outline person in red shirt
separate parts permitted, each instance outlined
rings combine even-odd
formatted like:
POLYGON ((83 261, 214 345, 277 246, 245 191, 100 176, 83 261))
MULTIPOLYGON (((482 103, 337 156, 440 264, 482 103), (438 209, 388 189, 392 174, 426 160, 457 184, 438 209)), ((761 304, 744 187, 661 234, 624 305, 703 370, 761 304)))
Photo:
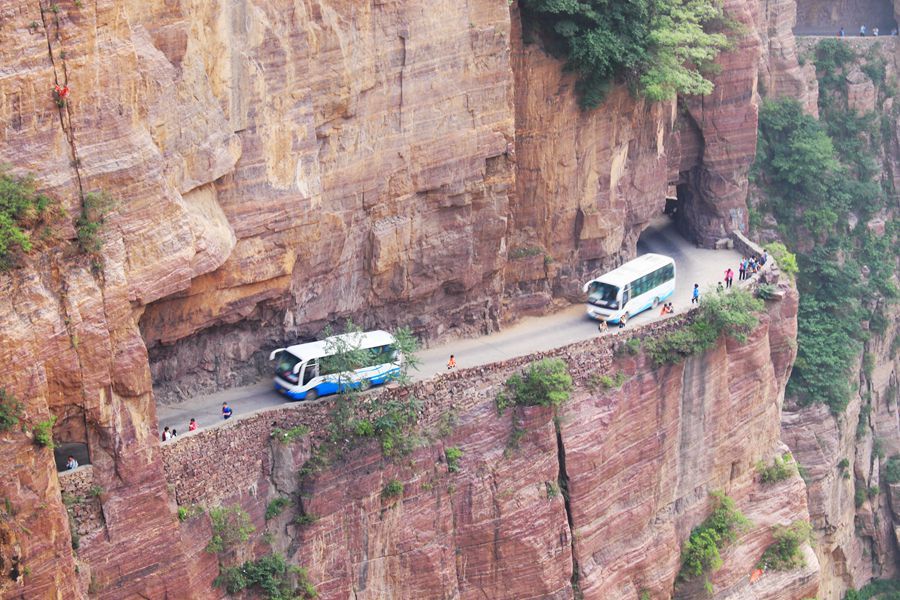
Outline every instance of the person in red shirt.
POLYGON ((190 431, 188 432, 195 431, 198 427, 198 425, 195 419, 196 418, 191 418, 190 421, 188 430, 190 431))

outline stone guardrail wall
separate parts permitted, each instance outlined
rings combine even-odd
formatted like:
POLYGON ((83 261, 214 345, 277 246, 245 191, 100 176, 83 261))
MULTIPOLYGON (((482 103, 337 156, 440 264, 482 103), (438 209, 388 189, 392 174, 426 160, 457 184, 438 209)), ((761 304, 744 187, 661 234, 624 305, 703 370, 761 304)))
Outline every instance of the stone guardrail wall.
MULTIPOLYGON (((333 400, 328 397, 312 402, 298 402, 241 416, 219 426, 184 435, 161 447, 167 481, 173 488, 178 505, 199 504, 210 506, 222 503, 245 491, 254 495, 261 476, 269 475, 272 467, 270 441, 273 428, 287 429, 300 425, 308 427, 312 444, 321 441, 327 434, 333 400)), ((461 415, 483 402, 492 402, 508 377, 517 370, 536 360, 547 357, 564 358, 576 384, 584 384, 592 374, 608 373, 616 351, 632 338, 643 339, 677 329, 693 319, 694 312, 687 312, 631 329, 613 330, 608 334, 548 351, 442 374, 406 387, 393 386, 377 389, 360 397, 356 409, 360 416, 368 415, 367 406, 392 400, 418 399, 419 403, 419 426, 426 429, 437 425, 444 414, 451 411, 461 415)))
MULTIPOLYGON (((273 428, 287 429, 300 425, 310 428, 309 441, 313 445, 325 438, 331 418, 332 398, 328 397, 312 402, 299 402, 238 416, 217 426, 181 436, 161 446, 167 480, 174 490, 178 505, 199 504, 211 506, 223 503, 247 491, 255 496, 260 479, 272 472, 271 435, 273 428)), ((533 361, 555 356, 565 360, 576 385, 586 385, 593 374, 610 374, 616 352, 629 340, 655 337, 682 327, 693 320, 695 312, 690 310, 640 326, 624 329, 613 329, 607 334, 554 349, 507 360, 441 374, 407 387, 389 386, 374 390, 360 397, 356 409, 360 418, 371 414, 366 407, 382 402, 415 398, 420 402, 419 426, 426 429, 437 425, 444 414, 450 411, 460 415, 485 402, 492 402, 510 375, 533 361)), ((772 260, 750 280, 739 283, 743 288, 755 280, 770 281, 777 280, 777 268, 772 260)), ((761 249, 743 236, 735 236, 736 247, 751 254, 761 254, 761 249)))
POLYGON ((77 534, 83 536, 98 530, 104 526, 104 521, 100 498, 102 490, 94 487, 93 465, 85 465, 73 470, 59 472, 58 477, 63 500, 70 515, 74 520, 77 534))

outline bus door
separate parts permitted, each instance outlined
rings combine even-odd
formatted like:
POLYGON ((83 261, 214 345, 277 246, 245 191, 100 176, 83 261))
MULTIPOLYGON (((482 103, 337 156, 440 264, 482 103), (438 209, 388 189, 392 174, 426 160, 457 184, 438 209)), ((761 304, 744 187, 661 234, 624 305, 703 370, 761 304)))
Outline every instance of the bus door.
POLYGON ((630 284, 628 284, 623 288, 621 308, 626 310, 626 306, 630 299, 630 295, 631 289, 630 284))
POLYGON ((318 368, 318 359, 311 359, 306 362, 303 373, 302 381, 302 385, 305 386, 311 382, 316 376, 317 378, 319 373, 318 368))

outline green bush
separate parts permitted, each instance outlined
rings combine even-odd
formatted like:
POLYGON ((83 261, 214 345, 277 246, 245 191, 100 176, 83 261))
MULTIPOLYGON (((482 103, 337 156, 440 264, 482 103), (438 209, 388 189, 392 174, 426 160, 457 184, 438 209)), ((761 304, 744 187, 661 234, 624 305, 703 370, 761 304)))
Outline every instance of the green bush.
MULTIPOLYGON (((698 526, 693 529, 688 540, 683 544, 681 556, 681 568, 679 572, 679 580, 690 580, 702 575, 706 576, 723 566, 719 550, 736 539, 738 534, 751 524, 736 507, 733 500, 719 491, 712 494, 715 503, 712 513, 698 526)), ((705 582, 707 589, 712 590, 707 576, 705 582)))
POLYGON ((774 259, 782 272, 788 275, 793 279, 799 271, 796 255, 788 250, 786 246, 780 242, 772 242, 765 245, 765 249, 774 259))
POLYGON ((807 521, 797 520, 789 526, 774 526, 774 543, 765 550, 757 566, 762 569, 782 570, 783 571, 803 567, 805 563, 801 549, 802 544, 809 542, 812 528, 807 521))
POLYGON ((540 30, 550 50, 567 58, 567 68, 579 74, 578 90, 582 107, 594 108, 602 101, 614 77, 625 77, 652 101, 672 99, 677 94, 693 95, 711 93, 714 84, 704 76, 715 70, 714 59, 727 44, 725 35, 710 30, 726 26, 721 3, 714 0, 634 0, 627 2, 615 2, 608 0, 589 0, 578 2, 560 2, 556 0, 523 0, 520 5, 526 27, 540 30))
POLYGON ((316 598, 317 594, 315 587, 309 580, 306 570, 302 568, 288 565, 284 557, 278 554, 271 554, 235 567, 223 568, 214 582, 215 586, 222 587, 230 594, 237 594, 247 589, 256 588, 266 600, 292 600, 316 598))
POLYGON ((39 422, 33 426, 34 441, 39 446, 51 449, 55 448, 55 443, 53 437, 53 427, 57 419, 56 416, 51 416, 47 419, 39 422))
POLYGON ((228 507, 218 507, 210 509, 209 513, 212 525, 213 535, 205 550, 210 553, 219 553, 229 551, 239 544, 247 541, 250 535, 255 529, 248 514, 238 504, 228 507))
POLYGON ((6 270, 13 266, 16 253, 28 253, 33 248, 29 230, 37 226, 45 215, 50 204, 50 198, 37 192, 34 178, 30 175, 22 177, 10 175, 6 166, 0 164, 0 270, 6 270))
POLYGON ((859 479, 855 480, 854 499, 855 507, 858 508, 862 507, 866 499, 866 495, 867 489, 864 482, 859 479))
POLYGON ((404 489, 404 484, 398 480, 392 479, 384 487, 381 494, 382 498, 389 499, 402 496, 404 489))
POLYGON ((177 514, 179 521, 183 522, 194 518, 203 514, 204 510, 202 506, 194 504, 184 506, 179 506, 178 509, 177 514))
POLYGON ((765 300, 770 300, 774 298, 777 292, 777 287, 772 284, 759 284, 756 288, 755 293, 756 297, 765 300))
POLYGON ((765 308, 762 302, 745 289, 733 288, 727 292, 709 295, 701 304, 694 321, 680 329, 650 340, 646 344, 648 353, 656 364, 674 363, 711 348, 723 333, 741 342, 746 341, 748 333, 759 323, 757 314, 765 308))
POLYGON ((320 519, 317 515, 306 513, 296 516, 293 520, 294 523, 301 526, 310 525, 315 523, 320 519))
POLYGON ((273 428, 270 434, 270 437, 286 444, 301 438, 309 433, 309 428, 303 425, 299 425, 288 429, 284 429, 277 427, 273 428))
POLYGON ((619 389, 627 379, 627 377, 624 372, 618 371, 614 377, 606 374, 600 375, 592 375, 589 381, 590 386, 592 390, 599 387, 604 390, 619 389))
POLYGON ((560 359, 552 358, 546 358, 530 364, 523 373, 516 373, 507 380, 504 389, 496 398, 496 403, 498 410, 501 414, 505 408, 512 405, 523 406, 557 406, 569 399, 572 386, 572 379, 568 372, 568 368, 565 362, 560 359))
POLYGON ((766 466, 761 460, 756 467, 762 483, 775 483, 789 478, 796 471, 796 466, 790 453, 785 453, 783 457, 776 456, 772 465, 766 466))
POLYGON ((21 403, 11 394, 7 393, 5 389, 0 388, 0 432, 6 432, 17 426, 23 418, 23 408, 21 403))
POLYGON ((102 241, 99 236, 106 216, 113 206, 113 201, 104 192, 93 192, 84 195, 82 203, 82 211, 75 223, 76 233, 79 247, 86 254, 97 254, 102 248, 102 241))
POLYGON ((886 461, 884 468, 884 481, 889 484, 893 484, 900 483, 900 455, 895 454, 886 461))
POLYGON ((291 505, 291 500, 286 497, 276 497, 268 503, 265 513, 265 520, 268 521, 280 515, 287 506, 291 505))
POLYGON ((445 455, 447 462, 449 472, 454 473, 459 471, 459 461, 463 455, 463 451, 456 447, 449 447, 445 449, 445 455))
POLYGON ((858 591, 852 589, 847 591, 844 600, 900 600, 900 579, 892 580, 873 580, 858 591))
POLYGON ((848 469, 849 467, 849 461, 846 457, 841 459, 837 465, 839 469, 843 471, 848 469))

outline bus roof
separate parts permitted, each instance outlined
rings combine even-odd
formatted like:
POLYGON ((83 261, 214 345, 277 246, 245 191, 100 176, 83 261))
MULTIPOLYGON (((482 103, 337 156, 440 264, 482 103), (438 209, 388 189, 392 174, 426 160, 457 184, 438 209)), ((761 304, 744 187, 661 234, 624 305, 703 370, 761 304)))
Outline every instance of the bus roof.
POLYGON ((358 332, 333 336, 324 340, 290 346, 284 349, 303 361, 330 355, 334 346, 328 347, 328 340, 332 339, 344 341, 350 349, 368 349, 393 344, 396 340, 391 333, 381 330, 366 332, 358 332))
POLYGON ((674 264, 674 260, 670 257, 658 254, 649 253, 640 256, 601 276, 589 282, 585 287, 591 283, 596 282, 605 283, 616 286, 621 288, 635 279, 655 270, 668 264, 674 264))

